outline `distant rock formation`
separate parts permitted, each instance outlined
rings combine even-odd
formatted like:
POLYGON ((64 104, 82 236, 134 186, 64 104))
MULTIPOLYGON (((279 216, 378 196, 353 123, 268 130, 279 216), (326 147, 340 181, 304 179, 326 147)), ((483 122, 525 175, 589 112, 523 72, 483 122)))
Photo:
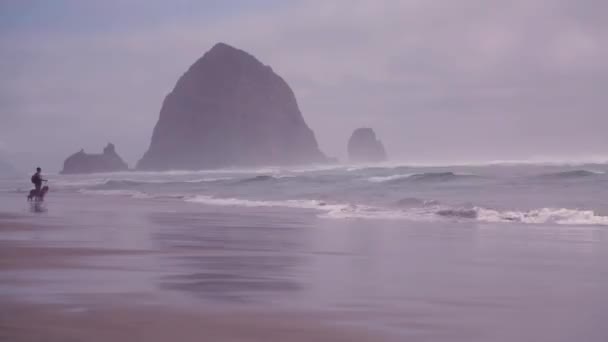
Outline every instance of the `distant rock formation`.
POLYGON ((368 162, 379 162, 386 161, 387 155, 382 142, 376 138, 375 132, 370 128, 358 128, 353 133, 348 143, 348 151, 349 161, 357 163, 368 162))
POLYGON ((138 169, 153 170, 186 169, 190 170, 229 167, 273 165, 288 165, 325 162, 326 158, 319 148, 313 132, 307 125, 299 109, 294 93, 284 80, 250 54, 225 44, 218 43, 200 59, 194 63, 178 81, 174 89, 166 96, 161 109, 159 119, 154 129, 149 149, 137 165, 138 169))
POLYGON ((72 155, 65 160, 63 169, 60 174, 78 174, 97 173, 123 171, 128 170, 128 166, 116 152, 113 144, 109 143, 104 149, 102 154, 89 154, 85 153, 84 149, 72 155))

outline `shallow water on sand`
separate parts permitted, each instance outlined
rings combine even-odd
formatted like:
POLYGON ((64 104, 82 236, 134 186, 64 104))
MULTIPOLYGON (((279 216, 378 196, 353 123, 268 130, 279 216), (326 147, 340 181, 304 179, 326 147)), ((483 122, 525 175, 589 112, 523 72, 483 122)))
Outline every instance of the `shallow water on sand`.
POLYGON ((0 196, 1 211, 12 215, 0 216, 2 246, 73 249, 70 253, 59 255, 56 264, 43 266, 35 264, 0 268, 0 295, 32 302, 78 302, 90 297, 127 295, 128 301, 188 307, 243 307, 310 312, 332 312, 359 326, 367 326, 420 340, 443 341, 607 341, 608 331, 604 323, 608 313, 608 232, 604 226, 568 226, 553 224, 487 223, 474 221, 444 222, 360 219, 337 220, 319 217, 316 211, 274 207, 247 207, 211 206, 194 203, 61 193, 49 198, 42 211, 32 210, 19 193, 0 196))

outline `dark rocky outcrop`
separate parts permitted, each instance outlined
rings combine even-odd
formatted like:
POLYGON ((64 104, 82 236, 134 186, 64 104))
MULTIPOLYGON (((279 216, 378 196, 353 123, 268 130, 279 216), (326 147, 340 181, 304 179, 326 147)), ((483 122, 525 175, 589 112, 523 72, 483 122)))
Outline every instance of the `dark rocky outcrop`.
POLYGON ((320 150, 313 132, 306 124, 300 111, 294 94, 288 84, 269 67, 263 64, 248 53, 220 42, 191 66, 164 100, 158 121, 154 129, 150 147, 136 167, 143 170, 195 169, 267 165, 286 165, 323 162, 327 159, 320 150))
POLYGON ((387 154, 381 141, 377 139, 374 131, 370 128, 358 128, 353 133, 348 143, 348 151, 349 161, 357 163, 372 162, 381 162, 387 160, 387 154))
POLYGON ((97 173, 123 171, 128 170, 128 166, 116 152, 113 144, 109 143, 104 149, 102 154, 89 154, 85 153, 84 149, 72 155, 65 160, 63 169, 60 174, 76 174, 97 173))

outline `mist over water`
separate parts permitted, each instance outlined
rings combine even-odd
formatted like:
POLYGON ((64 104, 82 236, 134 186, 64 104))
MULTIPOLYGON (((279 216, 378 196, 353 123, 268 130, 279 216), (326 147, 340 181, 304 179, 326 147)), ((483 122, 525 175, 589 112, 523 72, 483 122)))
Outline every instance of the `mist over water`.
MULTIPOLYGON (((428 167, 396 165, 372 166, 322 166, 306 168, 268 168, 239 170, 144 172, 128 172, 72 176, 50 176, 53 191, 63 193, 77 193, 92 196, 119 196, 150 200, 184 202, 215 206, 250 207, 283 207, 288 209, 314 211, 320 218, 335 219, 378 219, 449 222, 462 221, 537 224, 586 225, 608 225, 608 195, 600 189, 608 184, 608 166, 600 164, 571 166, 535 164, 521 165, 493 165, 428 167)), ((4 191, 12 191, 28 188, 22 183, 9 183, 4 181, 4 191)))

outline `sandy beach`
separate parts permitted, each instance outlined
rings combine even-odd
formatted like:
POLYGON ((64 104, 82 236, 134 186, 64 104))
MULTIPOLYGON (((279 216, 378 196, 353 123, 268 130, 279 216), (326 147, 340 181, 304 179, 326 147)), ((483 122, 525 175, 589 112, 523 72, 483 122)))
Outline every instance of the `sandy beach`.
POLYGON ((15 234, 26 234, 26 238, 0 240, 0 286, 6 291, 0 291, 0 341, 22 342, 47 341, 167 341, 171 340, 190 341, 366 341, 388 340, 388 335, 357 328, 351 323, 345 322, 335 313, 304 312, 229 304, 194 305, 180 300, 169 303, 157 293, 143 292, 121 293, 105 293, 92 288, 76 294, 64 293, 58 295, 45 292, 42 297, 36 297, 38 291, 53 286, 51 277, 45 278, 44 274, 69 272, 73 278, 85 277, 92 272, 125 271, 122 267, 113 262, 109 265, 91 265, 90 261, 108 258, 117 259, 155 254, 170 257, 181 256, 179 252, 167 250, 115 249, 99 247, 82 247, 60 246, 55 243, 36 239, 37 234, 48 234, 54 230, 62 231, 63 227, 34 223, 38 218, 23 214, 0 213, 0 237, 15 234), (29 288, 25 293, 7 293, 6 289, 17 289, 22 287, 29 288), (29 276, 20 277, 24 273, 29 276))
POLYGON ((263 312, 247 312, 233 311, 229 312, 176 310, 170 308, 153 306, 139 307, 126 306, 118 303, 111 304, 105 303, 90 304, 85 308, 56 305, 35 305, 3 301, 0 317, 0 341, 24 342, 45 341, 57 342, 70 341, 169 341, 173 340, 186 341, 369 341, 386 340, 386 336, 378 335, 350 327, 341 327, 325 323, 331 317, 282 314, 270 314, 263 312))
MULTIPOLYGON (((336 318, 328 314, 308 314, 289 312, 276 312, 260 309, 228 308, 220 309, 217 305, 210 309, 146 304, 147 296, 137 293, 105 295, 92 293, 66 303, 32 303, 27 297, 1 296, 0 301, 0 341, 28 342, 41 341, 167 341, 171 340, 190 341, 377 341, 381 334, 375 334, 346 325, 342 326, 330 323, 336 318)), ((0 272, 21 271, 45 272, 51 270, 78 272, 88 268, 80 259, 100 256, 121 256, 142 253, 137 251, 109 250, 86 248, 68 248, 2 243, 0 247, 0 272)), ((39 285, 2 278, 2 284, 10 286, 39 285)), ((0 229, 4 231, 14 229, 15 225, 4 222, 0 229)), ((41 229, 46 227, 35 228, 30 226, 30 230, 41 229)), ((37 281, 45 282, 44 278, 37 281)))
POLYGON ((391 221, 323 219, 304 209, 222 207, 154 200, 58 193, 41 208, 32 208, 17 194, 3 194, 0 232, 0 340, 5 341, 201 341, 571 341, 575 338, 587 341, 604 341, 608 331, 602 326, 606 312, 606 231, 600 227, 578 227, 418 223, 391 221))

